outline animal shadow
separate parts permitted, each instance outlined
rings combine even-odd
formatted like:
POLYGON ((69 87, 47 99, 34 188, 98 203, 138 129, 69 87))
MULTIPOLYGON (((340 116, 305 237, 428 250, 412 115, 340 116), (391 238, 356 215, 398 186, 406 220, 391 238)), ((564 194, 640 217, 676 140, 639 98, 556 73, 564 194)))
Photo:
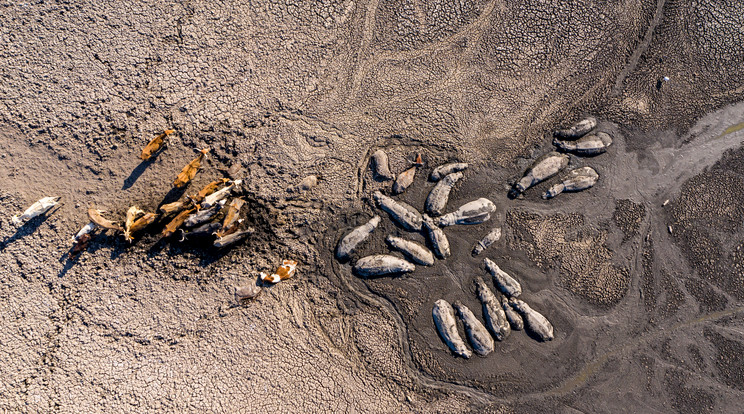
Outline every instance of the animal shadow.
POLYGON ((21 239, 36 231, 39 227, 57 208, 44 214, 27 221, 17 228, 15 232, 12 236, 6 237, 4 240, 0 241, 0 252, 2 251, 9 245, 20 239, 21 239))
POLYGON ((147 160, 140 162, 134 169, 130 174, 124 181, 122 188, 122 190, 126 190, 132 187, 134 184, 153 162, 157 155, 156 153, 154 156, 147 160))
POLYGON ((165 196, 162 201, 158 206, 158 210, 161 206, 180 200, 183 195, 188 187, 188 185, 181 187, 173 187, 165 196))

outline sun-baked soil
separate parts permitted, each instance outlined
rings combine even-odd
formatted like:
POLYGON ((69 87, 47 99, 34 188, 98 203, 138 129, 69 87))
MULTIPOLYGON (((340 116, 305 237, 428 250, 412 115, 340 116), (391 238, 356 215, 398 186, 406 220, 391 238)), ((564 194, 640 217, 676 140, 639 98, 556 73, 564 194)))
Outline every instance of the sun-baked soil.
POLYGON ((744 230, 741 225, 744 142, 743 19, 737 4, 632 0, 624 3, 340 0, 319 2, 0 3, 0 322, 0 411, 19 412, 618 412, 742 412, 744 397, 741 353, 744 342, 744 230), (399 174, 421 153, 425 162, 411 188, 397 198, 420 208, 433 184, 425 180, 433 167, 453 159, 471 164, 450 195, 448 210, 479 197, 489 197, 499 208, 488 223, 446 229, 454 255, 408 276, 361 280, 349 268, 361 254, 386 252, 385 235, 403 232, 375 207, 370 194, 391 184, 373 180, 368 157, 380 147, 390 155, 392 171, 399 174), (97 235, 75 261, 67 259, 72 237, 87 221, 85 210, 92 204, 121 222, 129 205, 149 211, 184 194, 171 188, 179 170, 206 147, 212 148, 186 195, 221 177, 244 178, 245 222, 257 231, 241 244, 218 251, 207 242, 160 239, 158 223, 131 245, 112 232, 97 235), (525 299, 554 323, 555 340, 542 344, 516 331, 489 356, 465 360, 452 356, 435 331, 430 311, 436 299, 460 300, 481 317, 472 279, 486 276, 481 258, 492 257, 522 281, 525 299), (551 131, 593 113, 615 141, 607 153, 591 158, 571 157, 571 167, 594 166, 601 178, 592 189, 544 200, 540 196, 555 180, 528 190, 523 198, 509 200, 507 190, 536 157, 552 149, 551 131), (255 282, 259 271, 273 271, 283 258, 299 261, 297 276, 268 288, 247 304, 235 302, 234 287, 255 282), (382 223, 348 265, 332 258, 338 239, 374 214, 382 214, 382 223), (62 206, 17 228, 9 220, 40 197, 62 195, 62 206), (176 129, 165 149, 148 162, 137 158, 144 144, 167 127, 176 129), (494 226, 502 226, 503 237, 477 258, 470 255, 473 245, 494 226), (302 191, 298 186, 309 174, 320 177, 317 186, 302 191))

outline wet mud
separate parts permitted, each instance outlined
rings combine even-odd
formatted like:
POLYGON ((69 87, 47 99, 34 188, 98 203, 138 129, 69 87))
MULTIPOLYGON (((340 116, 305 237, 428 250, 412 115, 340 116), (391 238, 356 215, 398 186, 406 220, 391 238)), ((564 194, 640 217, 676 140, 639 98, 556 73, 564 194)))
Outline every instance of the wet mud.
MULTIPOLYGON (((737 263, 741 243, 727 242, 729 255, 705 249, 702 240, 690 247, 694 226, 681 217, 686 211, 715 235, 732 235, 741 240, 737 199, 723 200, 723 193, 736 187, 737 174, 718 192, 703 192, 700 185, 719 185, 734 173, 723 172, 744 154, 744 136, 739 132, 723 133, 744 111, 743 104, 701 121, 687 136, 664 142, 651 134, 645 137, 653 151, 628 148, 626 136, 638 133, 605 122, 600 126, 611 133, 616 143, 604 154, 588 159, 571 157, 570 169, 590 164, 602 177, 593 188, 546 201, 539 197, 558 177, 527 190, 523 199, 509 200, 506 192, 518 173, 474 166, 463 172, 465 176, 452 190, 446 211, 451 211, 471 200, 485 196, 496 203, 498 211, 485 224, 445 227, 453 256, 404 276, 372 279, 359 278, 350 272, 350 265, 332 264, 337 279, 353 294, 381 305, 399 325, 399 336, 411 370, 418 373, 420 381, 432 387, 476 394, 484 404, 534 397, 538 400, 569 395, 601 377, 611 361, 639 352, 652 352, 658 342, 668 341, 700 351, 697 335, 685 335, 686 330, 718 332, 721 319, 740 318, 744 309, 735 305, 740 294, 736 267, 718 263, 719 258, 737 263), (549 319, 555 328, 555 340, 540 343, 516 331, 487 357, 456 358, 439 337, 430 315, 435 300, 461 301, 483 319, 473 279, 489 277, 481 261, 488 256, 522 283, 524 299, 549 319), (470 256, 471 247, 494 226, 502 225, 503 237, 478 257, 470 256), (726 274, 705 274, 723 266, 732 269, 726 274), (678 233, 669 234, 667 226, 679 227, 678 233), (703 198, 696 207, 688 200, 703 198), (678 146, 665 146, 666 142, 683 142, 678 146), (721 167, 713 167, 722 156, 721 167)), ((399 199, 422 210, 427 195, 435 183, 426 180, 429 169, 450 160, 448 154, 431 153, 425 170, 399 199)), ((357 256, 388 252, 383 240, 388 234, 401 235, 425 243, 423 236, 400 229, 385 219, 357 256)), ((687 390, 687 385, 668 380, 663 384, 681 391, 674 396, 675 404, 687 405, 687 398, 707 402, 709 393, 687 390)), ((336 230, 336 238, 375 212, 369 208, 366 215, 349 213, 336 230)), ((365 170, 365 188, 380 187, 365 170)), ((553 150, 548 143, 535 152, 553 150)), ((729 358, 736 358, 733 350, 723 350, 729 358)), ((693 364, 688 370, 699 371, 693 364)))

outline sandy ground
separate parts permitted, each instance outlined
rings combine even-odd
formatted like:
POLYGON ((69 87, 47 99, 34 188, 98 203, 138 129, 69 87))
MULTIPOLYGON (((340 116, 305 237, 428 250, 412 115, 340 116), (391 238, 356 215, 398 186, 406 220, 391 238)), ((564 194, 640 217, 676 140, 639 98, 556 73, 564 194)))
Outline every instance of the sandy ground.
MULTIPOLYGON (((744 183, 744 115, 743 20, 737 4, 630 1, 598 5, 564 2, 345 2, 120 3, 0 2, 0 273, 0 410, 12 412, 340 412, 542 412, 742 412, 744 397, 744 268, 741 188, 744 183), (391 184, 374 180, 368 166, 370 153, 384 147, 397 174, 419 153, 426 163, 410 189, 398 198, 420 208, 433 184, 425 180, 432 167, 454 159, 471 165, 452 193, 448 209, 478 197, 490 197, 500 210, 487 224, 447 229, 454 256, 407 276, 362 280, 331 256, 339 237, 377 213, 370 194, 391 184), (131 246, 114 233, 98 235, 76 260, 67 260, 71 236, 87 222, 85 211, 92 204, 120 220, 133 203, 148 211, 183 194, 170 188, 177 172, 204 146, 213 150, 186 194, 222 176, 243 177, 249 207, 242 217, 258 231, 241 244, 221 251, 204 244, 159 238, 157 224, 131 246), (505 237, 482 255, 501 262, 523 282, 525 298, 554 322, 556 339, 542 344, 517 331, 488 357, 465 360, 451 355, 433 328, 430 310, 435 299, 461 300, 480 315, 472 279, 485 274, 480 258, 470 256, 471 246, 495 224, 503 227, 505 237), (589 191, 544 201, 539 196, 552 182, 527 191, 524 199, 508 200, 506 191, 533 159, 550 149, 550 132, 589 113, 616 139, 608 152, 593 158, 571 158, 571 166, 593 165, 601 181, 589 191), (266 289, 255 301, 238 305, 232 293, 287 257, 300 261, 297 277, 266 289), (16 229, 9 220, 42 196, 62 195, 63 206, 16 229), (177 130, 162 153, 147 163, 137 159, 142 146, 153 136, 169 126, 177 130), (296 185, 311 173, 322 177, 317 187, 301 193, 296 185)), ((356 255, 386 251, 385 235, 402 232, 383 215, 383 224, 356 255)))

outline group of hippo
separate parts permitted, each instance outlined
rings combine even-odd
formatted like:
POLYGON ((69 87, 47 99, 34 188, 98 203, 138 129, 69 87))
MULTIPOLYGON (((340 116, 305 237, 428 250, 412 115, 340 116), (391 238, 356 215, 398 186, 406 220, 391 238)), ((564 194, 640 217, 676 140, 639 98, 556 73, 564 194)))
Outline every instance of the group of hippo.
MULTIPOLYGON (((569 156, 565 153, 570 153, 580 156, 594 156, 604 153, 612 143, 612 139, 609 134, 599 131, 594 131, 597 126, 597 118, 589 117, 580 121, 569 128, 555 131, 553 143, 561 152, 552 151, 538 158, 527 170, 521 179, 514 185, 509 194, 510 198, 515 198, 531 187, 554 176, 567 167, 569 163, 569 156)), ((552 198, 563 192, 580 191, 592 187, 597 181, 600 175, 591 167, 587 166, 571 170, 563 177, 559 183, 553 186, 543 195, 544 199, 552 198)))
MULTIPOLYGON (((391 250, 399 251, 404 257, 387 254, 373 254, 360 258, 353 263, 353 272, 362 277, 373 277, 415 272, 415 265, 432 266, 436 259, 445 259, 452 253, 443 228, 453 225, 479 224, 488 220, 497 207, 486 197, 469 202, 452 212, 444 214, 451 190, 462 177, 469 164, 456 162, 435 167, 428 178, 437 183, 430 192, 424 204, 424 214, 408 204, 376 191, 371 195, 375 202, 400 228, 408 232, 422 232, 426 238, 427 245, 397 235, 388 235, 386 241, 391 250)), ((521 284, 486 257, 484 266, 493 277, 494 285, 503 296, 497 297, 479 276, 475 281, 478 297, 482 303, 485 326, 462 302, 456 301, 451 305, 445 299, 436 300, 432 313, 435 325, 441 337, 454 354, 467 358, 472 355, 459 333, 455 317, 456 312, 464 326, 469 341, 476 353, 485 356, 494 350, 494 339, 501 342, 514 330, 525 330, 535 339, 548 342, 554 338, 553 328, 548 319, 517 297, 521 294, 521 284)), ((599 131, 593 132, 597 126, 597 118, 589 117, 566 129, 555 131, 553 143, 560 152, 553 151, 538 158, 510 191, 510 197, 515 198, 531 187, 558 174, 569 165, 569 152, 583 157, 603 154, 612 143, 611 135, 599 131)), ((396 175, 391 172, 387 155, 383 150, 378 150, 370 156, 374 174, 378 181, 392 181, 391 194, 396 195, 402 193, 413 183, 416 172, 423 164, 419 155, 410 168, 396 175)), ((600 177, 592 167, 581 167, 570 171, 543 195, 547 200, 563 192, 578 191, 592 187, 600 177)), ((350 261, 353 253, 379 225, 381 218, 377 214, 367 222, 357 227, 340 239, 336 249, 336 258, 342 262, 350 261)), ((472 251, 475 257, 501 237, 501 227, 494 227, 476 243, 472 251)))
MULTIPOLYGON (((390 249, 401 252, 404 258, 387 254, 374 254, 359 258, 353 264, 353 272, 362 277, 373 277, 414 272, 416 265, 432 266, 436 259, 444 259, 451 255, 449 243, 443 228, 453 225, 479 224, 489 220, 496 207, 489 199, 482 198, 466 203, 455 211, 445 214, 450 191, 463 176, 463 171, 469 167, 467 163, 449 163, 433 169, 429 177, 430 181, 436 182, 425 201, 423 214, 407 203, 396 200, 376 190, 372 197, 377 205, 402 229, 408 232, 422 232, 427 240, 427 245, 392 234, 385 237, 390 249)), ((535 311, 517 297, 521 294, 521 286, 515 279, 504 272, 491 259, 485 259, 486 268, 493 276, 495 286, 505 295, 498 298, 480 277, 476 281, 479 297, 483 303, 483 313, 487 327, 498 341, 504 340, 512 330, 526 329, 537 339, 547 341, 553 339, 553 328, 544 316, 535 311)), ((433 314, 435 324, 442 338, 455 354, 469 358, 472 354, 459 335, 452 306, 443 299, 435 302, 433 314)), ((494 350, 494 341, 484 326, 468 308, 459 302, 454 303, 465 326, 468 337, 476 353, 486 355, 494 350)), ((401 194, 412 183, 416 169, 423 165, 419 157, 412 167, 396 176, 390 172, 386 154, 379 149, 372 157, 375 175, 380 181, 395 180, 390 190, 394 194, 401 194)), ((379 225, 382 219, 376 215, 367 222, 355 228, 341 238, 336 248, 336 258, 343 263, 352 259, 353 253, 379 225)), ((473 246, 472 255, 477 256, 501 238, 501 227, 493 227, 473 246)))
POLYGON ((553 326, 543 315, 530 307, 526 302, 517 298, 522 292, 521 286, 517 280, 501 269, 492 260, 484 258, 485 269, 492 275, 494 283, 503 296, 498 299, 481 277, 475 279, 477 295, 482 304, 485 326, 480 322, 472 311, 458 300, 451 305, 443 299, 437 300, 434 305, 432 313, 434 322, 441 337, 453 353, 467 359, 472 355, 459 333, 455 317, 455 309, 463 324, 469 341, 474 351, 481 356, 486 356, 494 350, 494 338, 499 341, 505 340, 512 330, 526 330, 534 338, 540 341, 551 341, 554 337, 553 326))
MULTIPOLYGON (((395 256, 388 254, 375 254, 360 258, 354 263, 353 270, 358 276, 371 277, 414 272, 416 265, 431 266, 435 263, 435 258, 444 259, 451 255, 449 242, 442 228, 458 224, 478 224, 489 220, 496 207, 489 199, 482 198, 469 202, 452 212, 444 214, 450 192, 454 186, 463 176, 463 172, 469 165, 465 163, 450 163, 434 168, 429 179, 437 183, 430 192, 425 202, 423 214, 411 205, 375 191, 373 197, 376 203, 399 227, 408 232, 422 232, 428 241, 428 246, 403 237, 388 235, 386 241, 392 250, 401 252, 405 258, 395 256)), ((416 169, 423 165, 419 157, 412 167, 395 177, 389 170, 387 155, 379 149, 372 157, 376 178, 383 180, 395 180, 391 191, 397 195, 406 190, 412 182, 416 169)), ((348 261, 354 250, 377 228, 381 219, 376 215, 366 223, 354 229, 340 240, 336 249, 336 256, 339 261, 348 261)), ((484 249, 492 242, 486 236, 481 242, 484 249)))

